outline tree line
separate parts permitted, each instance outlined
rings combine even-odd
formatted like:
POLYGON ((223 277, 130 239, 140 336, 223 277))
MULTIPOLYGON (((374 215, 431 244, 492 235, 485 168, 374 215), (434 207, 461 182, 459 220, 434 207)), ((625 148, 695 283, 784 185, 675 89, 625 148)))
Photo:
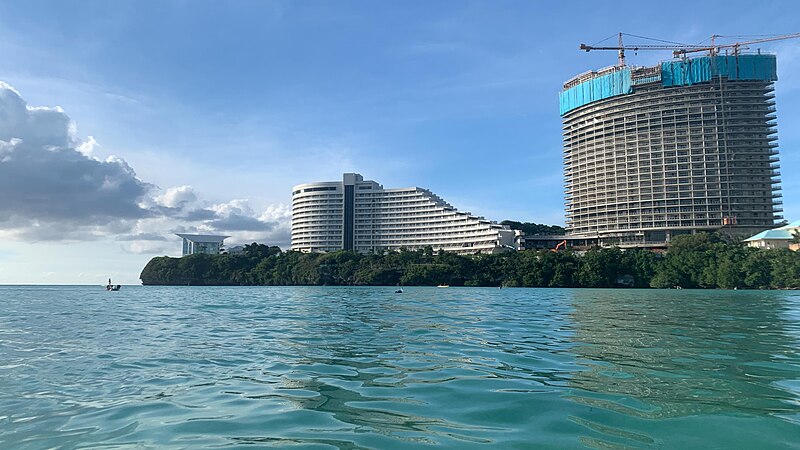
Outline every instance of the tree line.
POLYGON ((508 225, 510 228, 523 231, 527 236, 536 235, 564 235, 566 231, 563 227, 556 225, 550 225, 525 222, 521 222, 509 220, 503 220, 500 225, 508 225))
POLYGON ((665 255, 642 249, 595 248, 584 252, 531 250, 488 255, 460 255, 434 251, 430 248, 414 251, 404 250, 382 254, 361 254, 350 251, 323 253, 283 252, 280 248, 254 243, 246 246, 242 255, 191 255, 180 258, 156 257, 147 264, 140 277, 144 285, 314 285, 323 286, 386 285, 412 285, 433 286, 443 284, 454 286, 555 287, 721 288, 772 289, 800 288, 800 253, 784 250, 766 250, 749 248, 716 234, 700 233, 674 237, 665 255))

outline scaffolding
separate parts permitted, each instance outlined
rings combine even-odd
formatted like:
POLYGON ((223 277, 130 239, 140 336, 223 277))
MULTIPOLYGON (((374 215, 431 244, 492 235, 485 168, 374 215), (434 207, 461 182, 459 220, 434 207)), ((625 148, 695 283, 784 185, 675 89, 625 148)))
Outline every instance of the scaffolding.
POLYGON ((604 244, 643 246, 667 242, 672 235, 724 228, 745 233, 772 227, 781 216, 780 185, 773 86, 775 78, 775 55, 756 54, 729 56, 706 56, 653 67, 627 68, 603 74, 583 75, 582 83, 573 83, 562 92, 566 228, 572 236, 595 236, 604 244), (628 75, 627 92, 611 91, 613 95, 594 95, 596 83, 618 82, 606 77, 628 75), (590 85, 590 95, 565 94, 586 84, 590 85))

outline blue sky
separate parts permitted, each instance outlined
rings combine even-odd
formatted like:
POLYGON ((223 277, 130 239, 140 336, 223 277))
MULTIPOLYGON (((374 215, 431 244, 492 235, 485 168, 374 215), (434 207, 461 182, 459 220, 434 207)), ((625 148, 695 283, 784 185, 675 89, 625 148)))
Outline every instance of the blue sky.
MULTIPOLYGON (((389 187, 421 186, 431 189, 457 207, 492 218, 563 224, 560 123, 556 98, 563 82, 578 73, 614 64, 615 52, 584 53, 576 49, 581 42, 592 44, 620 32, 696 44, 713 33, 729 36, 799 32, 800 10, 794 2, 671 2, 667 11, 662 4, 642 2, 570 2, 568 7, 553 2, 509 1, 330 2, 236 1, 34 1, 0 1, 0 78, 30 107, 62 108, 46 120, 73 124, 61 127, 78 153, 97 162, 94 169, 117 176, 122 221, 100 213, 76 214, 92 204, 74 201, 67 186, 36 176, 36 186, 50 186, 55 195, 36 197, 38 211, 58 211, 61 204, 81 218, 0 217, 0 283, 101 283, 110 275, 124 283, 134 283, 149 257, 181 251, 173 230, 227 231, 234 240, 286 244, 291 185, 312 181, 337 180, 344 171, 356 171, 389 187), (143 190, 153 193, 145 203, 124 203, 143 190)), ((800 163, 794 151, 800 143, 800 39, 761 45, 761 49, 778 52, 777 106, 786 219, 800 218, 800 186, 790 175, 800 163)), ((671 57, 667 51, 628 54, 628 63, 646 65, 671 57)), ((25 199, 29 177, 10 187, 25 199)), ((63 173, 55 161, 35 173, 63 173)))

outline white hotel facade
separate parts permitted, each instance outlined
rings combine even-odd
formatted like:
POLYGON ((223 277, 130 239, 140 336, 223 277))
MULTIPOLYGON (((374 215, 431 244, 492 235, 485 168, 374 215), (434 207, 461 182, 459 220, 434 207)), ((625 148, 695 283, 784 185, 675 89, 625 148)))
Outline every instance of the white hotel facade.
POLYGON ((292 190, 292 209, 291 250, 306 252, 326 252, 340 250, 353 250, 361 253, 391 251, 403 248, 413 250, 430 246, 434 249, 466 254, 499 252, 515 248, 515 231, 501 225, 456 209, 430 191, 419 187, 387 189, 374 181, 364 180, 361 174, 345 173, 342 182, 321 182, 297 185, 292 190))

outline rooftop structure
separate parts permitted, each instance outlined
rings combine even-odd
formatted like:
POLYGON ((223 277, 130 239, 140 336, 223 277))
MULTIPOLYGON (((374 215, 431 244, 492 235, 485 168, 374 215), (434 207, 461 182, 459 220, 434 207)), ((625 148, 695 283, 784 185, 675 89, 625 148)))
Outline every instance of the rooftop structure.
POLYGON ((186 234, 176 233, 177 236, 181 237, 183 241, 182 250, 182 256, 201 253, 206 254, 219 254, 224 240, 230 236, 210 235, 206 235, 186 234))
POLYGON ((652 67, 634 67, 619 65, 581 74, 566 82, 559 98, 563 125, 566 226, 568 235, 596 239, 602 245, 662 247, 675 234, 726 229, 732 233, 747 235, 770 227, 782 217, 773 84, 777 79, 775 55, 760 54, 712 55, 668 61, 652 67))
POLYGON ((293 189, 291 249, 304 252, 352 250, 364 253, 402 249, 419 249, 430 246, 434 249, 462 253, 489 253, 515 248, 515 231, 467 212, 460 212, 429 190, 417 187, 388 189, 355 173, 345 173, 341 182, 321 182, 297 185, 293 189))
POLYGON ((770 249, 781 248, 788 248, 796 251, 800 245, 795 243, 795 236, 800 234, 800 221, 796 221, 783 226, 773 229, 763 231, 746 239, 745 242, 749 247, 770 249))

